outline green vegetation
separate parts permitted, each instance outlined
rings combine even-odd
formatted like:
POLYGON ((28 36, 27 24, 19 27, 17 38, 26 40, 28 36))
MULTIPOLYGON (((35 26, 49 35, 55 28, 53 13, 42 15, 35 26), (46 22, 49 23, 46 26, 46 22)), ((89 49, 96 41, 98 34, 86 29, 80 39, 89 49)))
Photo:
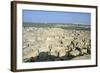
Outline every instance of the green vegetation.
POLYGON ((73 29, 78 30, 91 30, 90 25, 86 25, 76 24, 72 24, 58 23, 23 23, 23 26, 26 27, 33 27, 42 28, 40 27, 45 28, 56 28, 54 27, 59 28, 70 30, 75 30, 73 29))

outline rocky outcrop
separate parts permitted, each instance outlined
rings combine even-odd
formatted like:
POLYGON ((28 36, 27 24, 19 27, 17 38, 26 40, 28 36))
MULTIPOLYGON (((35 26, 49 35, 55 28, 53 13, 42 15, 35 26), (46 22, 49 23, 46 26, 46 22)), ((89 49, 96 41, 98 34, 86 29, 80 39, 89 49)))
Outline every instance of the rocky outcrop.
POLYGON ((69 60, 74 58, 78 56, 86 55, 90 55, 91 53, 91 48, 90 31, 80 30, 67 30, 59 28, 42 28, 30 27, 27 27, 23 28, 23 61, 25 62, 44 61, 53 61, 58 60, 56 61, 61 60, 69 60))

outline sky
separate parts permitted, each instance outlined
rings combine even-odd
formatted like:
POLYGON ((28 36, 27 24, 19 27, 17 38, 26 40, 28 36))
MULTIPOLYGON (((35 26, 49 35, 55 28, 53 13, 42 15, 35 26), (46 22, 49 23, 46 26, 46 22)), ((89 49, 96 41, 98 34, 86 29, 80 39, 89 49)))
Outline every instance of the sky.
POLYGON ((80 12, 82 13, 78 12, 64 12, 58 11, 60 12, 54 11, 40 11, 36 10, 38 11, 34 10, 23 10, 22 13, 22 18, 23 22, 27 22, 38 23, 76 23, 81 24, 88 25, 92 24, 90 23, 91 21, 91 14, 89 13, 84 13, 80 12))

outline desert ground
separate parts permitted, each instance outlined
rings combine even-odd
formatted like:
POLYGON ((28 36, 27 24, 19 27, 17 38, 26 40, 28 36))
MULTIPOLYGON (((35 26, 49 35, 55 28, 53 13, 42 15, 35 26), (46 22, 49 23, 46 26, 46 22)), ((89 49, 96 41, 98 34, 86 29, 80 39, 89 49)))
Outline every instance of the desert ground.
MULTIPOLYGON (((59 25, 59 27, 38 27, 30 26, 32 27, 26 26, 28 27, 23 26, 22 33, 23 31, 22 36, 22 45, 23 43, 22 49, 22 53, 23 57, 22 61, 25 62, 35 62, 52 61, 57 61, 74 60, 80 60, 91 59, 91 35, 90 30, 82 29, 73 29, 58 28, 62 25, 59 25)), ((84 27, 85 28, 88 26, 84 27)))

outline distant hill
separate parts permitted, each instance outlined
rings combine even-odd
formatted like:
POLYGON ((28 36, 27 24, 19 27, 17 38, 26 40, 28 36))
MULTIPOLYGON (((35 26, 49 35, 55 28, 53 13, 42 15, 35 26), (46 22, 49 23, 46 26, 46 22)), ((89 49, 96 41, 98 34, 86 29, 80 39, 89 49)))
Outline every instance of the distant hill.
POLYGON ((36 27, 41 28, 39 27, 47 28, 45 27, 54 28, 55 27, 65 29, 70 29, 83 30, 90 30, 91 26, 89 25, 78 24, 66 23, 33 23, 27 22, 23 22, 23 26, 26 27, 36 27))

